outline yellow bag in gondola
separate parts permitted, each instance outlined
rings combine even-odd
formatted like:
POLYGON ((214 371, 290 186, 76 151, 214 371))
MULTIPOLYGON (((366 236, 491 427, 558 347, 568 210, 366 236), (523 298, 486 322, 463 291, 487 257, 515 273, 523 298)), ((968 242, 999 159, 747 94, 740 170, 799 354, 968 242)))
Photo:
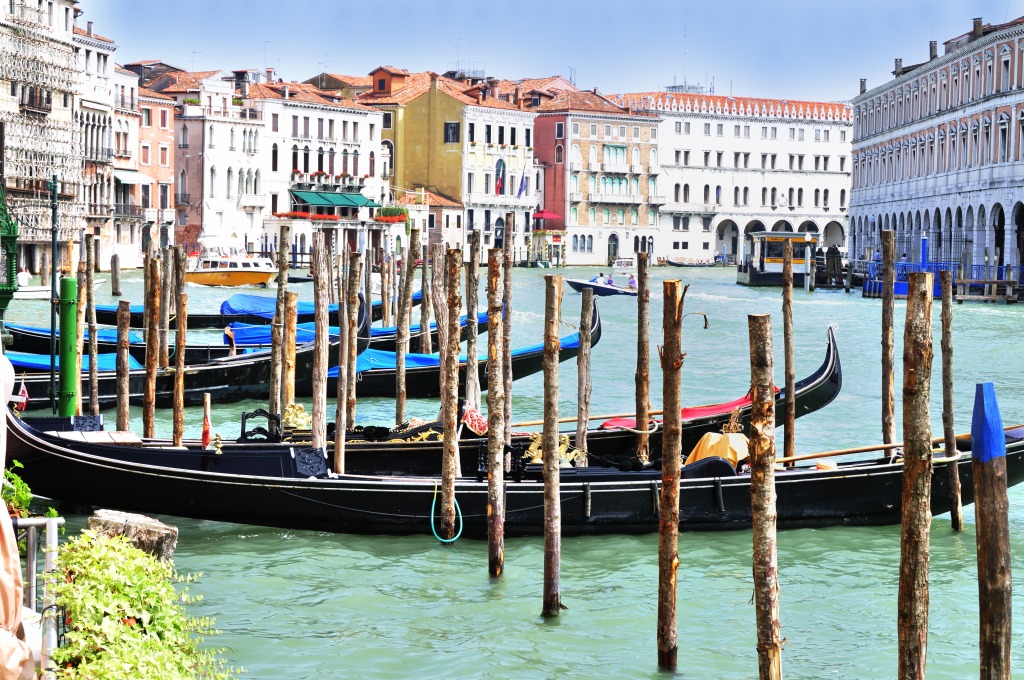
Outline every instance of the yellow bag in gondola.
POLYGON ((726 433, 709 432, 704 434, 698 443, 686 459, 684 466, 709 457, 719 457, 727 459, 736 467, 739 462, 748 458, 748 440, 746 436, 738 432, 726 433))

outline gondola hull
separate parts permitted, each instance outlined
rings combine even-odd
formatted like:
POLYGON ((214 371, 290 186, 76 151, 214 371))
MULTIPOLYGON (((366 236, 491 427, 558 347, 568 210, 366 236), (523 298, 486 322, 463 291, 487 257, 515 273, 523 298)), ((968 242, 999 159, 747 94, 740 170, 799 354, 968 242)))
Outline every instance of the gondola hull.
MULTIPOLYGON (((279 527, 349 533, 428 534, 433 524, 432 506, 441 478, 404 475, 402 470, 387 476, 328 475, 323 452, 280 446, 224 448, 221 452, 75 442, 40 433, 9 417, 9 455, 25 465, 19 472, 36 493, 57 500, 143 512, 279 527)), ((776 473, 778 524, 781 528, 896 524, 900 523, 903 461, 879 459, 839 465, 835 470, 795 467, 776 473)), ((564 468, 560 473, 561 529, 565 535, 656 532, 662 473, 656 469, 629 473, 609 468, 564 468)), ((735 474, 723 459, 713 459, 684 468, 680 496, 680 525, 683 530, 747 529, 751 516, 750 477, 735 474)), ((521 480, 507 479, 505 531, 510 535, 539 535, 543 533, 544 488, 540 466, 530 466, 521 480)), ((486 536, 487 483, 463 476, 454 482, 460 517, 466 536, 486 536)), ((1009 487, 1024 479, 1024 434, 1020 429, 1008 436, 1006 463, 1009 487)), ((937 515, 948 510, 947 464, 939 461, 933 473, 931 511, 937 515)), ((964 505, 973 502, 971 456, 963 452, 958 460, 964 505)))

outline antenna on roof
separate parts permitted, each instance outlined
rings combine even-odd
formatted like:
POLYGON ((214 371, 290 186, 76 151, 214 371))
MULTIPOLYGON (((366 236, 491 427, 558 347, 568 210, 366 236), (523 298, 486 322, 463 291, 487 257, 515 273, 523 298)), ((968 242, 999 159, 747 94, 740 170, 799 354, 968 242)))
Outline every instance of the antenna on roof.
POLYGON ((576 72, 575 68, 570 65, 568 67, 569 81, 573 86, 576 86, 576 72))
POLYGON ((192 51, 192 55, 191 66, 190 70, 195 73, 195 55, 204 53, 201 51, 192 51))
POLYGON ((321 63, 322 69, 320 74, 318 77, 318 88, 321 89, 323 88, 323 77, 328 68, 328 63, 327 58, 330 54, 327 52, 323 52, 323 60, 321 63))

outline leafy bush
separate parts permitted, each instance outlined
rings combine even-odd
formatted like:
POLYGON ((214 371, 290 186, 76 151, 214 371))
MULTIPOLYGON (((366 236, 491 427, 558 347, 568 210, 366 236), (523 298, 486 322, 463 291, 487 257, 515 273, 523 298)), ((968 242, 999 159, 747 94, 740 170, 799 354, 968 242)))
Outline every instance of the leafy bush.
POLYGON ((67 623, 64 644, 52 654, 60 678, 208 678, 225 679, 235 677, 237 669, 228 667, 219 656, 222 650, 200 649, 205 636, 217 634, 212 619, 191 617, 186 614, 184 604, 199 601, 198 597, 189 596, 187 587, 178 592, 174 583, 193 582, 199 575, 178 576, 171 565, 137 549, 124 537, 108 538, 85 529, 80 536, 70 540, 60 548, 56 563, 59 572, 67 574, 67 580, 55 584, 56 603, 64 609, 67 623))
POLYGON ((23 517, 28 516, 28 509, 33 497, 28 486, 12 468, 22 468, 22 464, 16 460, 10 460, 12 467, 4 470, 3 487, 0 494, 9 511, 23 517))

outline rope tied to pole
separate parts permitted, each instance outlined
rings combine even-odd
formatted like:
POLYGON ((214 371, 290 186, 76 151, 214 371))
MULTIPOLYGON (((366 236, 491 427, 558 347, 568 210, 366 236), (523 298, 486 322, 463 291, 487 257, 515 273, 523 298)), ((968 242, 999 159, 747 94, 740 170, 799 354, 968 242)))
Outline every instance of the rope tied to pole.
POLYGON ((460 507, 456 498, 453 497, 454 504, 458 519, 459 527, 454 537, 450 539, 445 539, 439 536, 436 530, 435 523, 435 514, 438 486, 436 480, 434 483, 434 493, 431 505, 430 523, 432 532, 435 538, 442 543, 447 544, 453 543, 459 539, 463 530, 463 519, 460 507))

